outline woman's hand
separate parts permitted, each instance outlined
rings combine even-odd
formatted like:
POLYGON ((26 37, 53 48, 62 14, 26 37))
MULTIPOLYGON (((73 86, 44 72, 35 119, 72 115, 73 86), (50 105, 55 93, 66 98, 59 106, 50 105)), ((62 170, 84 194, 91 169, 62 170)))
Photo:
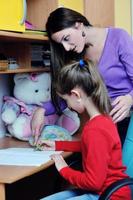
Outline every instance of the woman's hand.
POLYGON ((43 108, 37 108, 34 113, 32 119, 31 123, 32 135, 34 136, 35 140, 34 139, 34 144, 36 144, 40 135, 45 122, 45 115, 44 117, 45 113, 45 109, 43 108))
POLYGON ((59 172, 62 168, 63 168, 68 166, 61 154, 54 154, 52 155, 51 156, 52 160, 54 160, 55 164, 56 167, 59 172))
POLYGON ((55 150, 55 141, 52 141, 48 140, 50 141, 46 140, 41 140, 41 139, 37 141, 36 146, 38 149, 43 150, 55 150))
POLYGON ((129 94, 128 94, 124 96, 120 96, 115 99, 112 103, 113 108, 114 107, 110 113, 110 114, 112 117, 114 122, 116 123, 121 121, 128 116, 129 116, 129 112, 131 108, 131 107, 133 104, 133 99, 131 95, 129 94))

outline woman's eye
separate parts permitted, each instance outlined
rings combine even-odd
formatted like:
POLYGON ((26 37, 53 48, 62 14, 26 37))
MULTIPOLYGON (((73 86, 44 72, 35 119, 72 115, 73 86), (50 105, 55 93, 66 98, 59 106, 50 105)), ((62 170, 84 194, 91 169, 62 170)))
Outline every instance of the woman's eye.
POLYGON ((64 41, 69 41, 69 36, 65 36, 67 37, 64 37, 64 41))

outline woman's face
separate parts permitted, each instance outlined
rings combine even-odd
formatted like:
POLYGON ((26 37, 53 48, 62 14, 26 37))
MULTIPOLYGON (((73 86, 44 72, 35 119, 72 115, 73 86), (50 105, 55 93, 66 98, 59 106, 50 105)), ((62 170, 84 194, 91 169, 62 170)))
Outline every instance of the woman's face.
POLYGON ((85 37, 82 36, 83 28, 83 24, 79 23, 76 23, 75 26, 68 28, 65 29, 57 32, 52 35, 52 39, 56 42, 62 44, 66 51, 73 51, 77 53, 81 53, 83 50, 85 46, 85 37))

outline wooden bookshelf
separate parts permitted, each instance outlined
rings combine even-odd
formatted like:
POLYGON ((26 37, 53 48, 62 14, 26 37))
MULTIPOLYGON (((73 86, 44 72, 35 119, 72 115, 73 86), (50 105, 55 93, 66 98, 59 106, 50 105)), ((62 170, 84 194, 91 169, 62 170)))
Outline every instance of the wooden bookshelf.
POLYGON ((47 43, 48 39, 47 36, 39 34, 27 33, 21 33, 8 31, 4 31, 0 30, 0 41, 4 41, 2 40, 10 42, 11 41, 30 41, 28 42, 34 41, 32 42, 36 41, 41 42, 46 41, 47 43))

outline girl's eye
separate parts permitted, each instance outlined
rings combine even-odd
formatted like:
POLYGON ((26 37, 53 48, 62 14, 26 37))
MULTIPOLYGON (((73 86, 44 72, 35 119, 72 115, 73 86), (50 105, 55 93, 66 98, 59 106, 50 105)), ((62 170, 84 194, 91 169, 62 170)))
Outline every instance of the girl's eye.
POLYGON ((65 38, 64 36, 64 41, 69 41, 69 38, 71 37, 67 36, 65 38))

